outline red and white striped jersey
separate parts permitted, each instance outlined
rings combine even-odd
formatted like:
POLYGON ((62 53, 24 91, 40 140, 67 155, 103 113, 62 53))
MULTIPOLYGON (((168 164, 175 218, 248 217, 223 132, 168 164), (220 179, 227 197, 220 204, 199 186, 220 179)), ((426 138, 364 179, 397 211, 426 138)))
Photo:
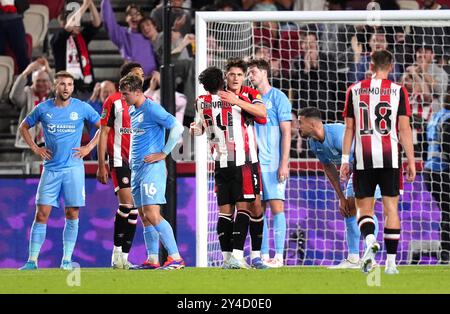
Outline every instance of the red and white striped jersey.
POLYGON ((116 92, 108 97, 105 101, 102 108, 101 125, 110 127, 111 128, 108 135, 107 146, 107 151, 109 158, 110 167, 118 167, 129 166, 130 137, 132 132, 130 118, 126 102, 121 99, 121 92, 116 92))
POLYGON ((349 87, 347 91, 344 113, 344 117, 354 118, 355 138, 355 153, 356 169, 360 170, 376 168, 400 168, 400 151, 398 133, 398 117, 402 115, 411 116, 411 109, 406 89, 402 86, 385 79, 367 79, 356 83, 349 87))
MULTIPOLYGON (((262 124, 266 124, 266 119, 260 119, 256 118, 244 111, 239 107, 221 101, 219 95, 202 95, 197 98, 196 103, 196 110, 201 120, 204 129, 206 130, 210 147, 215 160, 219 162, 221 168, 226 168, 229 162, 234 162, 237 167, 249 162, 254 163, 258 162, 256 136, 254 125, 254 120, 262 124)), ((262 103, 262 98, 258 91, 243 85, 237 97, 247 102, 254 104, 262 103)))

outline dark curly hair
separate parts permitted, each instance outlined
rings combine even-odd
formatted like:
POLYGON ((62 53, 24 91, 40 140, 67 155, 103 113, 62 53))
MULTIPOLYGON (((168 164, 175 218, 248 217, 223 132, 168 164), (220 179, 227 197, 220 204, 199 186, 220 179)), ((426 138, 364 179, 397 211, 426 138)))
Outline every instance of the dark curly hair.
POLYGON ((216 67, 212 66, 211 66, 202 71, 198 79, 200 83, 204 86, 204 89, 210 93, 216 93, 224 87, 224 79, 222 70, 216 67))

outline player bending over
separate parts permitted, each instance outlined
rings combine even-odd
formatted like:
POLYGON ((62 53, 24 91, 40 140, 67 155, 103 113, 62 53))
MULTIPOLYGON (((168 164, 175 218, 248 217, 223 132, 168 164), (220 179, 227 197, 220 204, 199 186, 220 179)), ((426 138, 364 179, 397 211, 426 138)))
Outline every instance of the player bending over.
MULTIPOLYGON (((359 242, 361 234, 357 223, 355 201, 352 180, 352 178, 348 181, 345 192, 342 191, 338 173, 336 166, 341 165, 342 151, 342 143, 344 135, 345 125, 340 123, 327 124, 323 124, 320 111, 316 108, 310 107, 302 109, 299 113, 299 130, 301 136, 308 139, 309 148, 311 149, 322 164, 325 172, 339 199, 339 207, 340 213, 344 216, 346 228, 346 237, 348 250, 348 254, 347 258, 337 265, 329 267, 333 269, 354 268, 360 268, 359 242)), ((375 223, 375 237, 378 233, 378 221, 376 215, 373 213, 373 219, 375 223)), ((378 199, 382 198, 378 185, 374 197, 378 199)))

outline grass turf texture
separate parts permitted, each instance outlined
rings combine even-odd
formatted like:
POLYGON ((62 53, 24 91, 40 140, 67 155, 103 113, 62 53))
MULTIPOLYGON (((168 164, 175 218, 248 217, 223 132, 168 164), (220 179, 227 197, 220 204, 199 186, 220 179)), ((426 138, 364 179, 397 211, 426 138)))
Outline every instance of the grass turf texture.
POLYGON ((180 294, 187 293, 203 294, 220 293, 231 293, 235 294, 244 293, 278 294, 301 293, 450 293, 450 267, 446 266, 429 267, 423 266, 399 267, 400 275, 390 276, 384 274, 384 267, 380 268, 380 286, 368 286, 367 281, 367 276, 358 270, 329 270, 323 267, 287 267, 279 269, 263 270, 225 270, 213 268, 187 268, 183 270, 169 271, 159 271, 149 270, 135 271, 117 270, 102 268, 84 268, 80 269, 81 286, 68 287, 67 282, 69 272, 57 269, 40 269, 36 271, 20 271, 8 269, 0 270, 0 293, 164 293, 180 294))

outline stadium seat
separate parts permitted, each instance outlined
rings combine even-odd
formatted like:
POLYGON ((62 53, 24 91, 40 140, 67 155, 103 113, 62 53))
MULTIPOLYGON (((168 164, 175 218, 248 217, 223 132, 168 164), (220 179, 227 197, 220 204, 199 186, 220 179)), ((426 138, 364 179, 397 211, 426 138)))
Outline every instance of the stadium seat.
POLYGON ((29 3, 31 5, 43 5, 47 6, 49 13, 49 19, 51 20, 57 18, 63 9, 64 8, 65 0, 30 0, 29 3))
POLYGON ((30 5, 30 7, 24 14, 24 23, 26 32, 32 36, 32 48, 37 48, 42 46, 48 29, 49 17, 49 11, 46 5, 30 5))
POLYGON ((14 59, 8 56, 0 56, 0 100, 5 99, 7 99, 10 88, 11 89, 13 81, 14 69, 14 59))

